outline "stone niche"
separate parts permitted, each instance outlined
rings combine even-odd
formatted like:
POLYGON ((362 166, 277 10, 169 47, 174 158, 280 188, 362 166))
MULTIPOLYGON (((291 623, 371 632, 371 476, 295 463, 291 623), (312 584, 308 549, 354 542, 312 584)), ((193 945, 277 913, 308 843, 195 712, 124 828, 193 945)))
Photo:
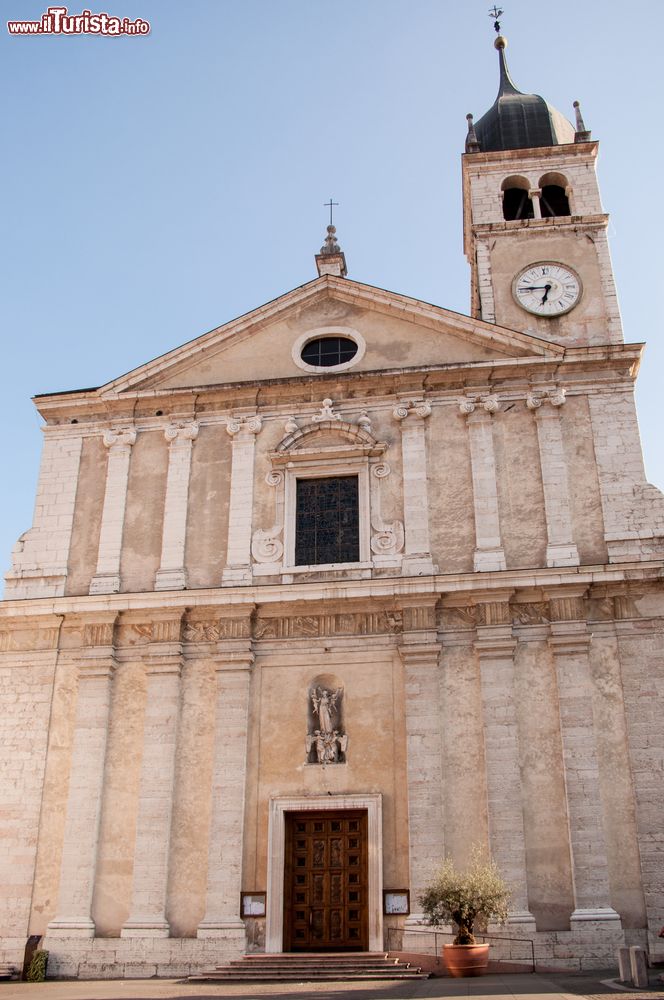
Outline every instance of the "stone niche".
POLYGON ((336 765, 345 763, 348 744, 348 737, 345 730, 344 713, 344 685, 341 679, 332 674, 319 674, 310 681, 307 688, 307 733, 305 742, 306 764, 323 765, 336 765))

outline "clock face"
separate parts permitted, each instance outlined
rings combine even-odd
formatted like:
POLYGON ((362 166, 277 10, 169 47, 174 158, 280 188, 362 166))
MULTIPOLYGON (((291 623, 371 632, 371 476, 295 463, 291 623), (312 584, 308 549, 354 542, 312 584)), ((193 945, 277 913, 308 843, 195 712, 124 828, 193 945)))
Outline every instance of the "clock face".
POLYGON ((552 261, 545 261, 530 265, 517 274, 513 282, 512 291, 517 303, 531 313, 547 317, 562 315, 572 309, 580 300, 582 288, 580 278, 571 268, 552 261))

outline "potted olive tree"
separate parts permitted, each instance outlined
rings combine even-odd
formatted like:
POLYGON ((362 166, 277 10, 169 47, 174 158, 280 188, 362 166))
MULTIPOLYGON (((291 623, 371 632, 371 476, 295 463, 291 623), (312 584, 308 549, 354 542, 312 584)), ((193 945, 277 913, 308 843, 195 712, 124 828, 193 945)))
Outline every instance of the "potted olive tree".
POLYGON ((474 933, 475 921, 480 919, 485 925, 489 920, 504 924, 507 914, 507 905, 510 893, 497 866, 479 847, 472 850, 469 866, 463 870, 457 870, 451 858, 445 859, 419 898, 427 924, 437 927, 454 923, 458 929, 454 942, 443 946, 443 962, 449 974, 456 977, 481 974, 488 964, 489 944, 476 944, 474 933))

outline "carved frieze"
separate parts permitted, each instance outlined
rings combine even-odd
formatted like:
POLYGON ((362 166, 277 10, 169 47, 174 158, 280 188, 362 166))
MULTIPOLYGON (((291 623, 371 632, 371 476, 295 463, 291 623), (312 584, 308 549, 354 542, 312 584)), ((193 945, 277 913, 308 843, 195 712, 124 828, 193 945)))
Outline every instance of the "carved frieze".
POLYGON ((117 646, 146 645, 150 643, 159 643, 176 642, 180 641, 181 623, 179 616, 168 620, 144 623, 121 623, 118 632, 117 646))
POLYGON ((382 610, 373 612, 351 612, 285 617, 258 617, 255 623, 253 634, 255 639, 283 639, 312 638, 326 636, 347 636, 381 634, 399 634, 404 628, 404 614, 399 610, 382 610))
POLYGON ((534 625, 545 624, 549 622, 549 608, 547 602, 530 602, 528 603, 515 603, 511 605, 511 611, 513 623, 523 625, 534 625))
POLYGON ((25 628, 0 631, 0 652, 18 651, 38 651, 55 649, 58 643, 59 629, 54 627, 41 628, 36 624, 33 628, 25 628))
POLYGON ((109 646, 113 643, 114 621, 109 622, 93 623, 86 623, 83 632, 83 645, 87 647, 105 646, 109 646))
POLYGON ((551 621, 576 621, 585 619, 585 611, 584 602, 582 596, 571 596, 551 597, 549 604, 551 621))
POLYGON ((634 600, 630 595, 616 595, 613 599, 615 619, 628 619, 642 617, 634 600))
POLYGON ((510 607, 508 601, 496 601, 494 602, 483 602, 478 605, 478 624, 481 626, 503 625, 511 623, 510 607))
POLYGON ((202 621, 191 621, 186 623, 183 630, 183 639, 187 642, 212 642, 229 639, 243 639, 251 637, 251 623, 248 616, 238 618, 226 618, 202 621))
POLYGON ((452 631, 474 629, 478 623, 478 612, 476 606, 469 606, 465 607, 444 607, 441 609, 440 622, 442 629, 452 631))

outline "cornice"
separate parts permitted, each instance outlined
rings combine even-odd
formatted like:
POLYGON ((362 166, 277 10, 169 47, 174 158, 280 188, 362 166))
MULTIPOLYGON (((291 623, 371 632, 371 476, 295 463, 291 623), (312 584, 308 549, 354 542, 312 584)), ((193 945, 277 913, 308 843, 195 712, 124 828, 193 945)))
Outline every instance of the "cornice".
MULTIPOLYGON (((609 379, 633 381, 637 374, 644 344, 603 345, 588 347, 567 347, 548 343, 549 355, 505 358, 498 357, 479 361, 417 366, 342 373, 316 379, 316 394, 321 398, 329 396, 343 402, 343 386, 353 391, 354 406, 360 398, 370 401, 436 391, 462 391, 467 386, 490 384, 503 380, 522 382, 551 378, 562 379, 584 373, 591 379, 605 382, 609 379), (362 386, 363 396, 358 395, 358 384, 362 386)), ((253 380, 203 386, 194 389, 138 390, 101 401, 96 394, 50 396, 39 398, 38 407, 42 416, 70 436, 85 435, 88 424, 80 422, 93 420, 104 425, 119 419, 148 423, 156 429, 162 429, 169 420, 186 408, 192 418, 202 421, 213 406, 216 411, 235 412, 242 409, 281 412, 282 404, 287 410, 295 400, 309 404, 312 397, 312 377, 293 376, 288 378, 253 380)))
POLYGON ((547 159, 559 160, 570 157, 596 159, 599 151, 599 141, 591 140, 587 142, 571 143, 541 147, 482 152, 462 153, 462 162, 464 171, 473 169, 479 166, 483 167, 495 164, 496 166, 508 163, 547 159))
POLYGON ((488 223, 473 223, 471 229, 475 237, 489 236, 496 237, 510 236, 516 232, 522 234, 531 231, 541 232, 553 229, 557 230, 577 232, 594 231, 607 228, 609 223, 609 214, 595 214, 591 215, 559 216, 536 219, 510 220, 504 220, 488 223))
POLYGON ((47 615, 97 615, 101 612, 108 613, 158 611, 160 616, 177 614, 200 607, 240 610, 260 606, 278 605, 283 608, 292 608, 298 603, 319 602, 381 601, 399 603, 417 598, 417 602, 429 603, 434 599, 464 594, 471 603, 474 595, 481 601, 490 600, 492 594, 513 590, 551 590, 560 587, 591 587, 664 582, 664 559, 646 563, 640 562, 589 566, 519 570, 397 578, 392 577, 335 581, 295 582, 285 588, 281 585, 258 585, 195 590, 76 596, 0 601, 0 621, 9 618, 27 619, 47 615))

